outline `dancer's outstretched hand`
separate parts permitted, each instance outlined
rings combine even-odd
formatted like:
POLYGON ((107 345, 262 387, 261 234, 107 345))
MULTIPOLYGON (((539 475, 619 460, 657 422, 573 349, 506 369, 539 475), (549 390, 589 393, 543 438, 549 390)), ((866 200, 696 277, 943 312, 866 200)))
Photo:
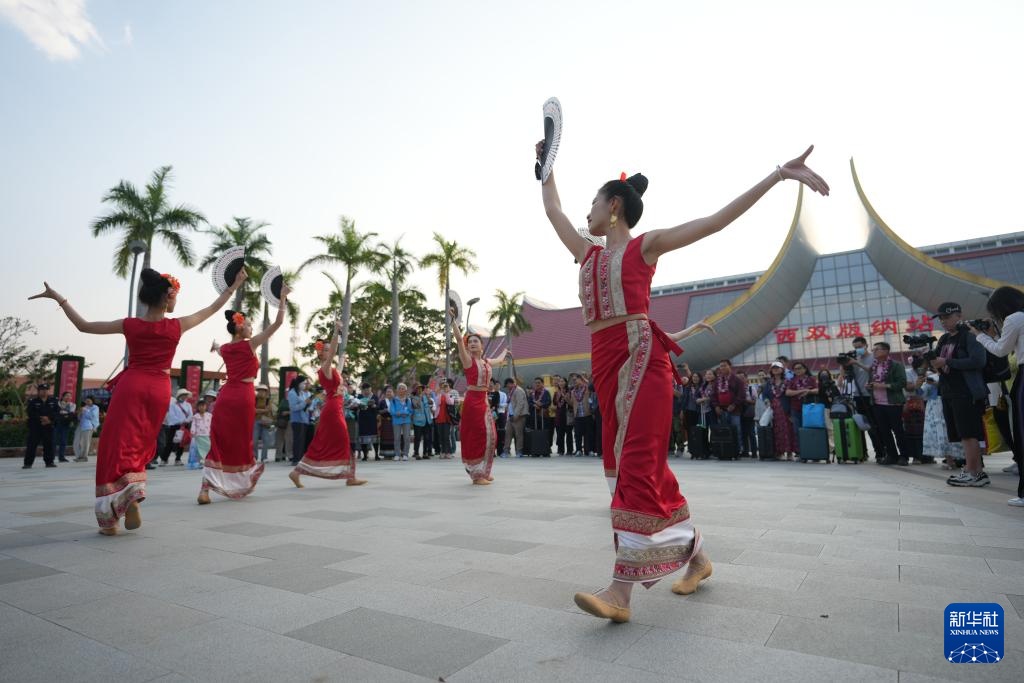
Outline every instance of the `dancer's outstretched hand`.
POLYGON ((703 320, 693 326, 698 330, 706 330, 713 334, 717 334, 715 328, 704 320, 703 320))
POLYGON ((545 140, 542 140, 537 143, 535 147, 536 159, 539 161, 544 150, 545 140))
POLYGON ((829 194, 830 188, 823 178, 806 166, 805 162, 807 158, 813 150, 815 146, 811 145, 802 155, 788 162, 780 167, 783 178, 792 179, 797 180, 807 186, 812 190, 826 196, 829 194))
POLYGON ((234 280, 232 285, 232 289, 236 290, 245 282, 248 277, 248 275, 244 267, 239 270, 239 271, 234 280))
POLYGON ((281 294, 280 298, 283 300, 291 293, 292 289, 286 283, 282 284, 281 294))
POLYGON ((62 297, 53 289, 52 289, 48 283, 44 281, 44 291, 38 294, 28 297, 29 300, 41 298, 50 298, 57 301, 60 301, 62 297))

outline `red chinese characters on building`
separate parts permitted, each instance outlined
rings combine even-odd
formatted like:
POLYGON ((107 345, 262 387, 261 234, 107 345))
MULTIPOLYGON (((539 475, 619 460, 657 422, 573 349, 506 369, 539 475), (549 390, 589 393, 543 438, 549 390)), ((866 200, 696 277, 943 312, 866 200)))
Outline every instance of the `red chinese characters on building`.
POLYGON ((912 333, 930 332, 934 331, 934 324, 932 318, 922 313, 920 320, 916 317, 912 317, 906 320, 907 332, 912 333))
POLYGON ((775 330, 776 340, 777 344, 790 343, 795 343, 797 340, 797 332, 799 328, 781 328, 775 330))
POLYGON ((899 334, 898 325, 896 321, 890 319, 876 320, 871 323, 871 336, 883 336, 888 332, 895 334, 899 334))
POLYGON ((806 329, 808 333, 805 339, 810 341, 823 340, 827 340, 831 338, 827 331, 827 326, 823 325, 818 325, 814 326, 810 326, 806 329))
POLYGON ((859 322, 854 322, 850 323, 841 323, 836 338, 843 339, 861 337, 865 336, 861 330, 859 322))

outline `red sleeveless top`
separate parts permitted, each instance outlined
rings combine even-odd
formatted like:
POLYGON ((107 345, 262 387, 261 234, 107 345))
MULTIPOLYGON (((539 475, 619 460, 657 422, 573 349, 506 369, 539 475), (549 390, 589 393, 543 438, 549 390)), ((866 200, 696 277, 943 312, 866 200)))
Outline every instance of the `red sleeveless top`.
POLYGON ((657 266, 645 263, 642 253, 643 234, 629 240, 624 249, 609 249, 596 245, 590 248, 584 258, 579 271, 579 294, 585 324, 627 315, 649 313, 651 282, 657 266))
POLYGON ((482 358, 478 359, 473 359, 473 365, 467 368, 463 368, 468 386, 473 386, 488 387, 492 374, 492 370, 489 362, 482 358))
POLYGON ((128 369, 165 372, 171 368, 175 352, 181 336, 181 327, 178 319, 166 318, 155 322, 151 322, 138 318, 125 318, 123 322, 123 331, 129 350, 129 358, 128 369))
POLYGON ((228 382, 235 382, 256 377, 260 367, 259 362, 248 340, 244 339, 220 346, 220 353, 225 363, 228 382))

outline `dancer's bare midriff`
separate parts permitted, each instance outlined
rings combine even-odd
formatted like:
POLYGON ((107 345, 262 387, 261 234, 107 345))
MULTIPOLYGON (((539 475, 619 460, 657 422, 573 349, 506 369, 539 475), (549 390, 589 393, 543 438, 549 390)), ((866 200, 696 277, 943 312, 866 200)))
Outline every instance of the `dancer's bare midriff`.
POLYGON ((610 327, 631 321, 647 319, 647 314, 630 314, 617 317, 593 321, 587 325, 592 334, 610 327))

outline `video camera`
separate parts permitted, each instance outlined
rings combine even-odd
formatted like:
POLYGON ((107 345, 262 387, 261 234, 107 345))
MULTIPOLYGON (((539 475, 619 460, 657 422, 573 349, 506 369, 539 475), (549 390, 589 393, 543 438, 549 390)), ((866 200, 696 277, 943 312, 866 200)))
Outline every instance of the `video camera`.
POLYGON ((843 365, 850 361, 854 360, 857 356, 856 351, 847 352, 839 353, 836 357, 836 362, 841 365, 843 365))
POLYGON ((924 333, 920 333, 915 335, 904 335, 903 340, 912 354, 911 364, 915 371, 919 369, 926 361, 930 361, 936 359, 937 355, 933 348, 935 343, 938 341, 936 337, 924 333), (918 353, 923 349, 927 349, 922 353, 918 353))
POLYGON ((988 332, 992 325, 989 320, 981 319, 975 319, 973 320, 967 321, 967 325, 976 329, 982 332, 988 332))

